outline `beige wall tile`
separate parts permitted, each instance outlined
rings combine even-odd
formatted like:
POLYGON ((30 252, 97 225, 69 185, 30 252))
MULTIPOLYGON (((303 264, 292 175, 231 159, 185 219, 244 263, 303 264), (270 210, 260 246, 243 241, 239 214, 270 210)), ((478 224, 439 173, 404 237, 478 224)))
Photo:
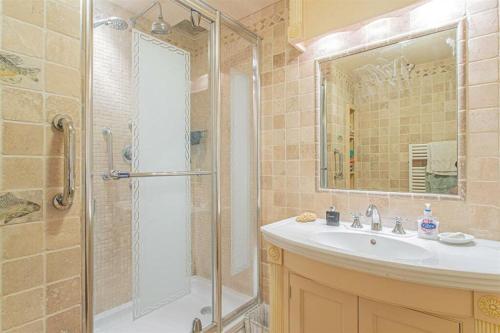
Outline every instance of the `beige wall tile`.
POLYGON ((79 10, 81 1, 79 0, 57 0, 60 2, 67 5, 68 6, 76 10, 79 10))
POLYGON ((499 43, 498 34, 489 35, 472 39, 469 40, 468 51, 469 49, 469 61, 475 61, 493 58, 498 56, 499 46, 498 48, 499 43))
POLYGON ((1 91, 1 110, 3 119, 10 120, 32 122, 39 122, 43 121, 43 98, 41 93, 33 92, 29 91, 4 87, 1 91))
POLYGON ((70 115, 76 127, 80 127, 81 109, 81 104, 76 100, 72 98, 63 97, 54 95, 49 95, 46 99, 45 104, 47 115, 47 122, 51 122, 56 115, 61 114, 65 114, 70 115))
POLYGON ((64 36, 64 35, 48 31, 46 37, 46 59, 53 62, 75 68, 80 68, 80 44, 79 40, 71 37, 64 36))
POLYGON ((44 0, 3 0, 3 14, 9 16, 13 17, 18 19, 35 25, 42 26, 44 25, 44 0))
POLYGON ((44 37, 43 30, 35 26, 5 17, 2 23, 2 27, 1 31, 2 35, 1 44, 3 49, 6 50, 39 58, 43 57, 43 45, 44 37))
POLYGON ((498 106, 498 101, 499 94, 498 83, 481 85, 477 86, 473 86, 469 88, 469 108, 473 110, 474 109, 495 107, 498 106))
POLYGON ((81 296, 81 286, 82 288, 80 277, 48 285, 46 291, 46 313, 49 314, 60 311, 75 305, 79 304, 81 296))
POLYGON ((44 280, 43 267, 43 257, 39 254, 38 256, 30 257, 12 261, 6 262, 2 266, 2 292, 3 296, 33 288, 42 284, 44 280))
POLYGON ((470 158, 468 162, 467 172, 467 179, 471 180, 492 181, 497 181, 500 176, 499 170, 500 164, 499 166, 500 159, 491 157, 487 157, 485 158, 470 158))
POLYGON ((47 220, 55 219, 58 220, 64 219, 70 217, 74 217, 79 216, 80 212, 81 204, 80 200, 81 198, 80 188, 77 187, 75 193, 73 205, 69 209, 65 210, 59 210, 54 207, 52 201, 54 196, 61 192, 63 188, 50 188, 46 190, 45 206, 46 212, 45 216, 47 220))
POLYGON ((480 12, 480 13, 470 16, 469 21, 469 37, 472 38, 483 35, 494 33, 498 31, 498 10, 495 8, 489 10, 480 12))
POLYGON ((45 83, 46 91, 52 93, 60 95, 79 98, 81 94, 80 88, 81 84, 80 72, 76 70, 61 66, 49 63, 45 63, 45 83))
POLYGON ((80 307, 76 307, 69 310, 54 315, 47 318, 46 331, 48 333, 59 333, 63 332, 68 333, 81 333, 81 311, 80 307))
POLYGON ((47 263, 46 270, 46 280, 48 283, 63 279, 72 277, 81 274, 81 252, 80 248, 71 248, 73 249, 62 250, 55 252, 48 253, 46 256, 47 263))
POLYGON ((480 132, 497 131, 499 128, 499 114, 498 109, 483 109, 479 110, 471 110, 469 118, 469 130, 472 132, 480 132))
POLYGON ((498 156, 499 149, 498 134, 497 132, 489 132, 487 133, 472 133, 469 135, 468 154, 469 159, 474 157, 472 156, 498 156))
POLYGON ((40 125, 31 125, 8 122, 3 122, 2 141, 2 152, 6 155, 43 155, 43 148, 44 128, 40 125))
POLYGON ((72 37, 79 38, 80 34, 80 22, 79 11, 67 5, 57 1, 51 0, 46 0, 47 2, 46 11, 47 9, 47 28, 49 29, 72 37))
POLYGON ((498 1, 496 0, 468 0, 466 1, 466 5, 467 11, 471 14, 472 14, 490 9, 497 8, 498 6, 498 1))
POLYGON ((468 201, 472 204, 476 204, 498 206, 499 202, 500 195, 499 186, 497 182, 469 181, 467 187, 468 201))
POLYGON ((484 83, 497 82, 499 77, 499 73, 498 58, 490 59, 482 61, 474 62, 469 64, 469 84, 480 84, 484 83))
POLYGON ((27 223, 25 224, 21 224, 2 227, 2 252, 4 260, 17 258, 37 254, 43 251, 43 223, 27 223))
POLYGON ((43 166, 41 158, 19 158, 15 157, 9 158, 5 157, 1 160, 3 161, 2 176, 2 183, 3 189, 11 190, 12 189, 39 188, 43 187, 43 166))
POLYGON ((33 322, 17 328, 8 331, 7 333, 38 333, 43 332, 44 328, 44 324, 42 319, 37 321, 33 322))
POLYGON ((79 216, 74 218, 69 218, 62 220, 50 220, 45 223, 46 250, 52 250, 59 249, 67 247, 75 246, 79 244, 81 240, 81 225, 79 216))
POLYGON ((5 330, 17 326, 19 326, 30 321, 43 317, 43 288, 36 289, 13 295, 4 297, 2 299, 2 328, 5 330))

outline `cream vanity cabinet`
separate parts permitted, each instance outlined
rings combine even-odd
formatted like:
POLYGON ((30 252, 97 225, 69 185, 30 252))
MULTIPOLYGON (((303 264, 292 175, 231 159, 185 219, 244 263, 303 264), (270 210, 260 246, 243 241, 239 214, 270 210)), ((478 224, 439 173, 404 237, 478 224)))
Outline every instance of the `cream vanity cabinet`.
POLYGON ((289 276, 289 300, 288 304, 289 314, 289 333, 314 333, 321 332, 346 333, 460 333, 460 322, 425 313, 366 299, 331 288, 292 273, 289 276))
POLYGON ((500 297, 486 293, 477 293, 472 290, 446 288, 423 284, 419 284, 343 268, 317 261, 282 249, 271 245, 268 249, 268 261, 270 265, 270 311, 271 333, 483 333, 500 332, 500 297))
POLYGON ((457 321, 405 308, 366 299, 334 289, 290 272, 289 277, 289 300, 288 304, 289 314, 289 333, 313 333, 322 332, 345 333, 461 333, 461 324, 457 321))

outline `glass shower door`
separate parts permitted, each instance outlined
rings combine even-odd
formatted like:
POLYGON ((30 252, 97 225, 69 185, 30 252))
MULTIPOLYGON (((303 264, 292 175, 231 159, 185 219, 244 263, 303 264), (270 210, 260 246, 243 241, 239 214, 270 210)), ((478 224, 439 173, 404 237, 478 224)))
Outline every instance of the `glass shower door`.
POLYGON ((222 176, 220 189, 221 197, 221 226, 222 304, 222 315, 228 319, 242 314, 240 310, 257 301, 259 286, 258 216, 258 129, 258 93, 256 80, 258 76, 257 59, 258 46, 257 40, 250 37, 239 27, 223 20, 221 26, 221 53, 220 66, 221 70, 220 159, 220 172, 222 176))
POLYGON ((166 0, 152 7, 148 14, 136 19, 130 19, 153 4, 147 0, 112 1, 96 0, 94 4, 94 22, 105 22, 95 25, 93 32, 93 129, 92 197, 95 203, 93 226, 93 247, 94 331, 110 333, 119 332, 189 332, 196 317, 205 328, 213 322, 212 307, 212 209, 213 205, 212 182, 212 151, 213 141, 209 54, 213 23, 174 1, 166 0), (159 13, 170 26, 169 34, 154 34, 152 28, 158 27, 159 13))

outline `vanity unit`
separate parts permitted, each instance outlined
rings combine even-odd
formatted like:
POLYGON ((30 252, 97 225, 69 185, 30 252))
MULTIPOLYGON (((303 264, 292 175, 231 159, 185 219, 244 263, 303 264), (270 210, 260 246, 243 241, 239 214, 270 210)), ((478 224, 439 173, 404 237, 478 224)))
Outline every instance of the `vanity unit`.
POLYGON ((459 246, 447 245, 434 241, 420 239, 413 233, 396 235, 386 228, 374 233, 367 225, 362 229, 352 229, 349 223, 342 223, 340 227, 328 227, 324 220, 302 224, 292 218, 261 227, 264 238, 268 243, 267 258, 270 265, 270 279, 271 333, 461 333, 500 333, 500 241, 476 240, 474 244, 459 246))

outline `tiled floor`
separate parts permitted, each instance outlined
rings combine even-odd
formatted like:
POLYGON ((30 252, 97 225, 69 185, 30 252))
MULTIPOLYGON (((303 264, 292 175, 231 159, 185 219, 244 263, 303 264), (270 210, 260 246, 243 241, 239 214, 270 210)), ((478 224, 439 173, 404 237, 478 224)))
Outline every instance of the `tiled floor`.
MULTIPOLYGON (((208 280, 198 277, 192 277, 191 293, 165 306, 134 321, 132 318, 132 309, 131 305, 112 310, 103 315, 98 315, 95 321, 95 333, 189 333, 191 329, 193 319, 197 317, 202 320, 204 327, 212 322, 212 314, 201 315, 200 309, 211 304, 211 284, 208 280)), ((250 297, 228 288, 224 288, 223 293, 223 315, 228 313, 250 300, 250 297)))

